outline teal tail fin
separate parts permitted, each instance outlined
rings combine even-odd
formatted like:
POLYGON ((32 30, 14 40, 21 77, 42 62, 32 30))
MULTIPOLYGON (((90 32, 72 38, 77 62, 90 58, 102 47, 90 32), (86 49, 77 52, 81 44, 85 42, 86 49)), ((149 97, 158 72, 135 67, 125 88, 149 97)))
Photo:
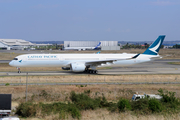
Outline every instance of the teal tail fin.
POLYGON ((149 48, 147 48, 145 52, 142 54, 153 55, 158 55, 159 50, 164 40, 165 36, 166 35, 162 35, 160 36, 151 44, 149 48))

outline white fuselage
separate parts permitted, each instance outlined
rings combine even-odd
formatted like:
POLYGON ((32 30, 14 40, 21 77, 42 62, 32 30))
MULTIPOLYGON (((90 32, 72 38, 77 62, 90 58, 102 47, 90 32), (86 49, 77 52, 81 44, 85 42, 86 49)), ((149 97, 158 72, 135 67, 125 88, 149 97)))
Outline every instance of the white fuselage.
POLYGON ((28 54, 17 56, 17 60, 12 60, 9 64, 10 66, 19 67, 61 67, 70 65, 70 64, 78 62, 79 63, 85 64, 88 62, 108 60, 117 60, 112 63, 106 64, 101 64, 95 67, 100 67, 108 65, 109 66, 113 65, 118 66, 126 66, 144 62, 147 62, 151 60, 151 58, 156 57, 158 56, 150 55, 146 55, 140 54, 137 58, 133 59, 125 60, 127 58, 131 58, 137 54, 128 54, 124 53, 126 54, 28 54))
POLYGON ((65 47, 64 50, 79 50, 77 51, 86 50, 92 50, 96 47, 65 47))

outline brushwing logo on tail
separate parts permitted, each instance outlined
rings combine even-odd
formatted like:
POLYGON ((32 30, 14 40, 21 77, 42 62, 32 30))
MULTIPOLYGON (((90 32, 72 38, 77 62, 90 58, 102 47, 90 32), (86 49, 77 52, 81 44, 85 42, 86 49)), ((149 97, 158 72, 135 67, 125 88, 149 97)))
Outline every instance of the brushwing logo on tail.
POLYGON ((161 39, 158 44, 154 47, 153 48, 149 48, 149 50, 155 53, 159 53, 156 51, 160 46, 161 42, 161 39))

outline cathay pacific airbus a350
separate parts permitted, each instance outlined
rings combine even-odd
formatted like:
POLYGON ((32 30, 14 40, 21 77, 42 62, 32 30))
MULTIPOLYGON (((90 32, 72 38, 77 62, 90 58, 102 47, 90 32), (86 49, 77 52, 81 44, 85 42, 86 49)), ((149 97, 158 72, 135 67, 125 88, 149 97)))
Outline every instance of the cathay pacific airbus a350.
POLYGON ((126 66, 150 61, 156 58, 160 58, 159 54, 158 53, 165 37, 165 35, 161 35, 151 44, 149 48, 147 48, 145 52, 141 54, 129 54, 125 53, 121 54, 27 54, 18 56, 13 59, 9 64, 11 66, 17 67, 18 69, 18 73, 20 73, 20 67, 62 67, 63 70, 70 70, 74 72, 85 72, 95 74, 99 73, 98 72, 95 67, 112 66, 126 66))

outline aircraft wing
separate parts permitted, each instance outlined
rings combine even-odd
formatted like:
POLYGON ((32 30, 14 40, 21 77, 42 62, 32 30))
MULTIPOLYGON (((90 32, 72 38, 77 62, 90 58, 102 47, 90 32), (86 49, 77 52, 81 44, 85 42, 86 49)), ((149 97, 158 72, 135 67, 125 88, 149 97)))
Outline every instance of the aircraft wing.
POLYGON ((140 54, 138 54, 130 58, 117 59, 107 60, 102 60, 96 61, 86 62, 85 65, 92 65, 97 66, 103 64, 112 63, 116 61, 127 60, 133 59, 137 58, 140 54))

